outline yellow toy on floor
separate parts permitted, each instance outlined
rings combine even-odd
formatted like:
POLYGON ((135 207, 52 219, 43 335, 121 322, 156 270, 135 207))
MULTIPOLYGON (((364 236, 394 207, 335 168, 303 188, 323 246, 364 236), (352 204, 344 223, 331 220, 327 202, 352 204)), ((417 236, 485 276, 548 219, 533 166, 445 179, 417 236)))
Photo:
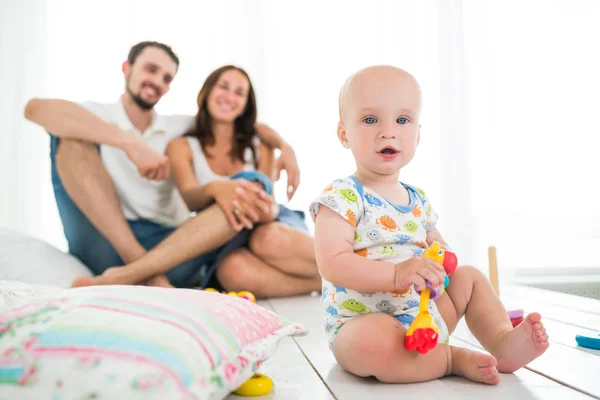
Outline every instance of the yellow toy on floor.
MULTIPOLYGON (((255 297, 251 292, 245 291, 236 292, 232 291, 227 292, 223 291, 222 294, 225 294, 239 297, 244 298, 254 303, 256 303, 256 301, 255 297)), ((207 291, 212 292, 218 292, 216 289, 212 288, 206 288, 203 290, 207 291)))
POLYGON ((456 254, 450 251, 442 249, 440 243, 435 242, 424 251, 423 258, 429 258, 437 262, 443 266, 446 272, 444 287, 440 287, 432 292, 432 287, 429 281, 426 282, 427 288, 421 292, 419 307, 419 312, 407 331, 405 337, 405 348, 409 350, 416 350, 423 355, 436 346, 439 332, 438 328, 436 324, 428 310, 429 300, 437 298, 442 295, 449 282, 448 276, 454 273, 458 265, 456 254))
POLYGON ((233 392, 237 395, 244 396, 262 396, 267 394, 271 391, 273 384, 272 380, 265 375, 260 373, 255 373, 250 379, 243 384, 236 390, 233 392))

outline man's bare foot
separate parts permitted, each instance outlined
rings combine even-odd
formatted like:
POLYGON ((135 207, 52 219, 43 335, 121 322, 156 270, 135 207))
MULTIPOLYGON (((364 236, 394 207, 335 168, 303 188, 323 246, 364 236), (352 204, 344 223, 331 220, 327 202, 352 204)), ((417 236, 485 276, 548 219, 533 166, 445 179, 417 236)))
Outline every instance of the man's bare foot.
POLYGON ((80 287, 91 286, 93 278, 88 276, 79 276, 73 280, 71 287, 73 288, 80 287))
POLYGON ((463 348, 451 346, 452 362, 452 374, 464 377, 472 381, 494 385, 500 383, 500 377, 496 367, 497 361, 492 355, 477 352, 463 348))
POLYGON ((166 275, 162 274, 161 275, 157 275, 148 279, 145 283, 146 286, 161 287, 170 288, 174 288, 174 287, 170 282, 166 276, 166 275))
POLYGON ((112 267, 105 270, 103 274, 95 277, 81 276, 74 279, 71 286, 72 288, 85 286, 100 285, 122 285, 135 284, 139 282, 133 277, 135 276, 129 268, 123 267, 112 267))
POLYGON ((518 326, 511 330, 506 332, 504 339, 505 342, 497 353, 498 357, 498 371, 505 373, 511 373, 526 365, 544 353, 549 346, 548 336, 541 320, 541 315, 538 313, 530 313, 518 326))

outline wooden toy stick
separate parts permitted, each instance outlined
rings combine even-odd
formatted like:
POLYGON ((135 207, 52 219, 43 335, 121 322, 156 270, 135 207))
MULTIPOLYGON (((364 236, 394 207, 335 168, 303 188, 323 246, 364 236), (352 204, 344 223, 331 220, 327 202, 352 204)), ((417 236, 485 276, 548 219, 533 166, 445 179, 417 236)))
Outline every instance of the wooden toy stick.
POLYGON ((496 248, 495 246, 491 246, 488 248, 489 268, 489 276, 490 282, 493 288, 498 296, 500 295, 499 291, 498 270, 496 248))

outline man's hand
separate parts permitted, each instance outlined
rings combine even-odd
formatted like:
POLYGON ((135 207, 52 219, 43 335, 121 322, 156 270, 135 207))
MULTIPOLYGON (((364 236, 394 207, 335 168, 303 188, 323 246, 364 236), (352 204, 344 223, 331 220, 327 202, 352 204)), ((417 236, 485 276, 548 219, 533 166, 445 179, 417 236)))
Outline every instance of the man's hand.
POLYGON ((293 149, 289 145, 285 145, 280 149, 281 153, 276 166, 276 180, 280 179, 281 170, 286 170, 288 178, 286 193, 289 201, 293 197, 300 183, 300 173, 296 157, 293 149))
POLYGON ((153 150, 140 140, 133 139, 125 143, 122 148, 126 153, 128 157, 136 166, 140 175, 141 176, 151 180, 155 180, 159 181, 168 179, 170 174, 170 166, 169 159, 164 155, 160 154, 153 150))

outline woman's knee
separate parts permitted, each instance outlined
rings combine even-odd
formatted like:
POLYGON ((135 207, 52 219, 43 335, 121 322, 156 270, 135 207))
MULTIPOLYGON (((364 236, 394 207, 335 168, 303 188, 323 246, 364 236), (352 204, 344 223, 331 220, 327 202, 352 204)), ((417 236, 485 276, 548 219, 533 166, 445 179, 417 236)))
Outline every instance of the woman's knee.
POLYGON ((246 255, 243 253, 248 250, 241 249, 231 253, 220 262, 216 272, 217 278, 219 282, 226 290, 233 291, 251 290, 255 283, 255 278, 248 267, 248 261, 246 255))
POLYGON ((249 241, 249 248, 251 252, 262 258, 268 258, 280 255, 292 241, 290 237, 290 228, 278 222, 273 222, 268 224, 262 225, 257 228, 253 231, 249 241))

